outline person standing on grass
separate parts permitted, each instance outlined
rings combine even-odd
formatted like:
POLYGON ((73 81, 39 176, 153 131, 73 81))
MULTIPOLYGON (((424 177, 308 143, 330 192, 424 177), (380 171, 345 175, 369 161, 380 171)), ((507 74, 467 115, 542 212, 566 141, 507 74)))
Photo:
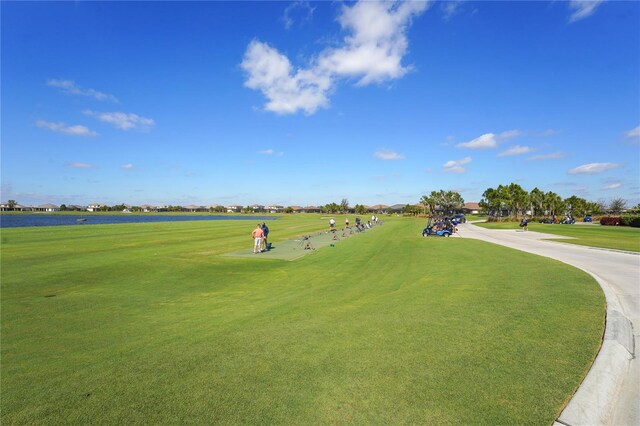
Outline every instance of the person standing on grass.
POLYGON ((349 220, 347 217, 345 220, 345 226, 348 227, 349 227, 349 220))
POLYGON ((268 244, 267 240, 269 232, 269 229, 265 222, 263 223, 261 227, 261 228, 263 232, 263 237, 262 244, 263 250, 267 250, 268 248, 268 244))
POLYGON ((255 254, 262 251, 261 247, 262 241, 264 234, 263 232, 260 224, 257 224, 256 228, 253 230, 252 235, 253 240, 254 238, 254 242, 253 253, 255 254))
POLYGON ((526 218, 527 217, 523 217, 521 221, 520 226, 523 230, 523 231, 527 231, 528 229, 528 222, 526 218))

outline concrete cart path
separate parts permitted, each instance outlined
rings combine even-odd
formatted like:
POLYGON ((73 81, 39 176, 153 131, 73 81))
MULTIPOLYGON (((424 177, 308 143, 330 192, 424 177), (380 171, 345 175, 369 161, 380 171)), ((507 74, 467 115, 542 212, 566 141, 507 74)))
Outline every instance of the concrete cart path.
POLYGON ((607 323, 603 344, 597 357, 587 376, 556 422, 559 425, 640 425, 640 363, 637 358, 640 324, 640 254, 595 248, 558 242, 559 236, 530 231, 512 230, 490 230, 470 224, 458 225, 459 237, 477 239, 552 258, 579 268, 591 274, 601 286, 607 301, 607 323), (557 241, 544 241, 551 238, 557 241))

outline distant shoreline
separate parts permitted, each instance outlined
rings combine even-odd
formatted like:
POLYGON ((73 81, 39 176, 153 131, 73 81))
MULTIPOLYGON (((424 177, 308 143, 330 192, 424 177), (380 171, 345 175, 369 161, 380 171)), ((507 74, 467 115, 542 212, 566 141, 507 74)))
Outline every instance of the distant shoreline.
POLYGON ((135 224, 168 222, 219 221, 242 221, 247 222, 256 221, 260 222, 277 220, 279 217, 262 215, 258 216, 248 215, 211 215, 201 214, 197 215, 180 213, 168 214, 144 214, 140 215, 130 214, 81 214, 76 212, 75 214, 32 213, 4 215, 0 215, 0 228, 23 228, 56 226, 81 226, 102 225, 135 224))

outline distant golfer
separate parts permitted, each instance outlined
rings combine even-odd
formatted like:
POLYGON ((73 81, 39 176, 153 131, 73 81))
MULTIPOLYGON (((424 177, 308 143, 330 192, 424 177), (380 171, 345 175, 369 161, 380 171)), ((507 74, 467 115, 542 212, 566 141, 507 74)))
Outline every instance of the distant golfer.
POLYGON ((262 250, 261 246, 264 235, 262 228, 260 224, 257 224, 256 228, 253 230, 252 235, 253 240, 254 238, 254 242, 253 253, 255 254, 262 251, 262 250))
POLYGON ((329 225, 331 230, 333 230, 335 226, 335 222, 334 218, 331 218, 329 221, 329 225))
POLYGON ((268 242, 267 240, 269 232, 269 229, 265 222, 263 223, 261 227, 263 234, 262 246, 263 250, 268 250, 268 242))
POLYGON ((345 220, 345 226, 348 227, 349 225, 349 220, 347 217, 345 220))
POLYGON ((528 222, 526 218, 524 216, 521 221, 519 226, 524 230, 522 231, 528 231, 528 222))

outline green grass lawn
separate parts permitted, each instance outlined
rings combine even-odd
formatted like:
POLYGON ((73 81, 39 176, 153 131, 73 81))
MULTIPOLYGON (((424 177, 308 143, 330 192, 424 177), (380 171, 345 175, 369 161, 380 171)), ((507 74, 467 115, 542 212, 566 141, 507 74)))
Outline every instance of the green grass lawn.
MULTIPOLYGON (((534 231, 563 236, 571 237, 576 239, 562 239, 557 241, 574 244, 596 247, 629 251, 640 252, 640 228, 591 225, 572 225, 550 224, 543 224, 535 222, 531 222, 528 227, 530 231, 534 231)), ((490 223, 476 223, 476 225, 491 229, 519 229, 518 223, 512 222, 492 222, 490 223)))
MULTIPOLYGON (((551 424, 586 374, 599 348, 604 326, 605 300, 595 281, 585 273, 558 262, 474 240, 451 238, 421 238, 422 221, 392 217, 381 227, 314 252, 296 261, 222 257, 218 255, 251 247, 252 222, 224 221, 2 229, 1 255, 1 424, 101 424, 320 423, 551 424)), ((326 227, 326 221, 315 215, 292 215, 270 222, 272 242, 326 227)))

